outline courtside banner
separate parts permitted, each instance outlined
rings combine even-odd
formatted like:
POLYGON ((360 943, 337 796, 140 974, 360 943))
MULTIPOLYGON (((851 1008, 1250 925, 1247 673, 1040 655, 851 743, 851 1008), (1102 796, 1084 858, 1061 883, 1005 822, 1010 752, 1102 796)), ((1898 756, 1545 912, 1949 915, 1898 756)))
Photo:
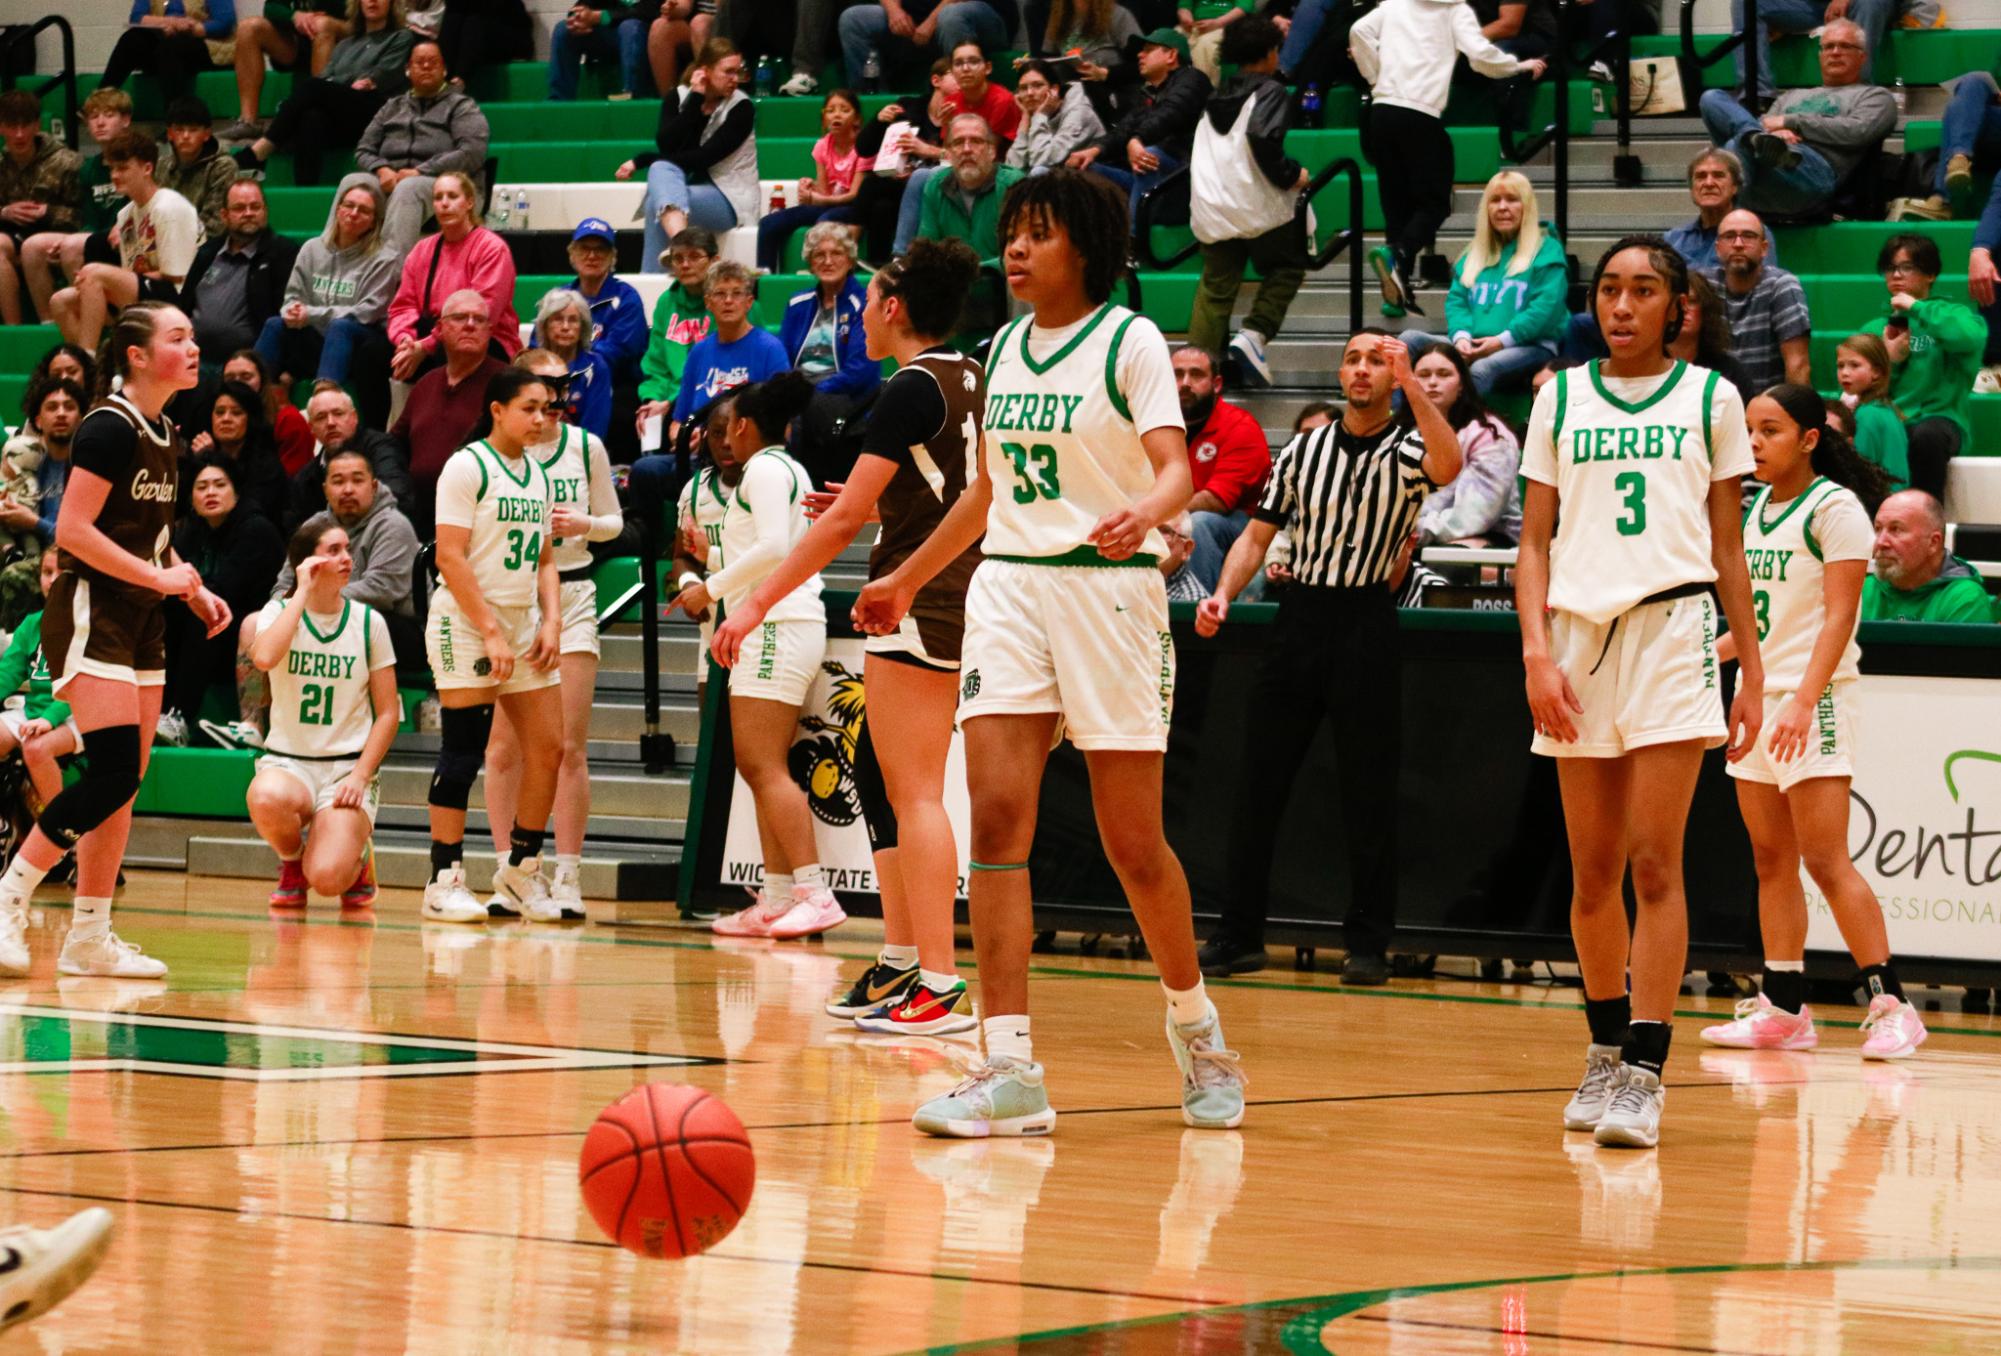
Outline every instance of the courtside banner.
MULTIPOLYGON (((830 888, 843 893, 880 894, 853 765, 867 710, 863 678, 863 641, 853 638, 830 638, 821 669, 804 705, 791 752, 792 777, 806 792, 822 866, 830 888)), ((725 887, 755 888, 764 878, 754 799, 740 775, 734 774, 719 883, 725 887)), ((964 897, 969 846, 969 811, 961 737, 955 731, 946 769, 944 798, 958 849, 960 897, 964 897)))
MULTIPOLYGON (((1992 680, 1871 674, 1860 681, 1858 763, 1851 794, 1849 845, 1851 857, 1881 902, 1893 955, 2001 960, 2001 694, 1992 680)), ((1803 873, 1809 908, 1808 946, 1816 951, 1845 952, 1843 941, 1821 890, 1803 873)))

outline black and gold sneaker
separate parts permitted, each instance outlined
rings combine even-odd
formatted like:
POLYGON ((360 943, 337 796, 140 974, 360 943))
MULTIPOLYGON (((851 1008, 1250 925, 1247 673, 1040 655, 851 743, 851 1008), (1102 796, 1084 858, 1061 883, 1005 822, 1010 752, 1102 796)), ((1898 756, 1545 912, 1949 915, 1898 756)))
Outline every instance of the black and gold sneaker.
POLYGON ((825 1009, 829 1016, 841 1019, 850 1019, 879 1010, 901 1001, 913 991, 920 978, 919 966, 913 965, 907 969, 898 969, 879 960, 872 963, 845 994, 829 1001, 825 1009))

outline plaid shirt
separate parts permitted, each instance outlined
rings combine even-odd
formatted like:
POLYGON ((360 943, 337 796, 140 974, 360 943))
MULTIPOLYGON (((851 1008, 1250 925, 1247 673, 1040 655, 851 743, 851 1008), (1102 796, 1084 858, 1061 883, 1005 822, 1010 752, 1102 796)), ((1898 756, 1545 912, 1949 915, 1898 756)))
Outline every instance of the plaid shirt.
POLYGON ((1742 393, 1746 402, 1767 388, 1787 380, 1780 345, 1789 340, 1809 336, 1811 326, 1804 290, 1795 275, 1766 262, 1750 292, 1740 295, 1731 291, 1721 269, 1703 270, 1721 295, 1732 338, 1732 351, 1752 385, 1742 393))

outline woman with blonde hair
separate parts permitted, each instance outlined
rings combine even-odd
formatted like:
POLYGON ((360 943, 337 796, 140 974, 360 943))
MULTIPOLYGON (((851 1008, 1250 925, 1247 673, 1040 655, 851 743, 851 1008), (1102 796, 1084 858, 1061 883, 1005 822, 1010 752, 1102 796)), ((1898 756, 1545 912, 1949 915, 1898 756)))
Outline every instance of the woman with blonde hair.
POLYGON ((593 348, 593 327, 589 302, 578 290, 558 287, 545 294, 538 303, 530 346, 544 348, 562 359, 568 368, 567 382, 559 408, 561 420, 603 439, 611 423, 612 373, 607 359, 593 348))
POLYGON ((1468 361, 1477 393, 1484 397, 1501 387, 1521 385, 1556 353, 1567 326, 1569 274, 1562 242, 1538 220, 1535 191, 1522 173, 1505 169, 1490 179, 1483 193, 1473 240, 1456 265, 1447 303, 1445 336, 1405 334, 1413 354, 1437 343, 1451 343, 1468 361))
POLYGON ((1864 459, 1881 468, 1889 476, 1892 493, 1909 485, 1908 439, 1903 414, 1890 397, 1891 358, 1885 340, 1874 334, 1856 333, 1838 344, 1836 371, 1842 402, 1854 412, 1854 448, 1864 459))
POLYGON ((387 349, 385 323, 389 302, 399 281, 400 259, 382 247, 381 231, 387 201, 378 183, 358 180, 338 196, 332 221, 322 235, 303 244, 286 286, 280 312, 265 322, 256 347, 270 371, 294 379, 310 376, 346 384, 355 353, 360 348, 387 349))

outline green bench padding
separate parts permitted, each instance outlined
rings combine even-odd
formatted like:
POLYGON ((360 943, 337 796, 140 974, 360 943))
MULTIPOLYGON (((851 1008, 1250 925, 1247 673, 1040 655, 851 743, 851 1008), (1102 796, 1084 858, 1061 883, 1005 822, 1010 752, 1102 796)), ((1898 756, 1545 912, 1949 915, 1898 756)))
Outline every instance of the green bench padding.
POLYGON ((241 819, 246 816, 247 790, 254 774, 255 751, 166 747, 156 745, 134 804, 135 813, 241 819))

